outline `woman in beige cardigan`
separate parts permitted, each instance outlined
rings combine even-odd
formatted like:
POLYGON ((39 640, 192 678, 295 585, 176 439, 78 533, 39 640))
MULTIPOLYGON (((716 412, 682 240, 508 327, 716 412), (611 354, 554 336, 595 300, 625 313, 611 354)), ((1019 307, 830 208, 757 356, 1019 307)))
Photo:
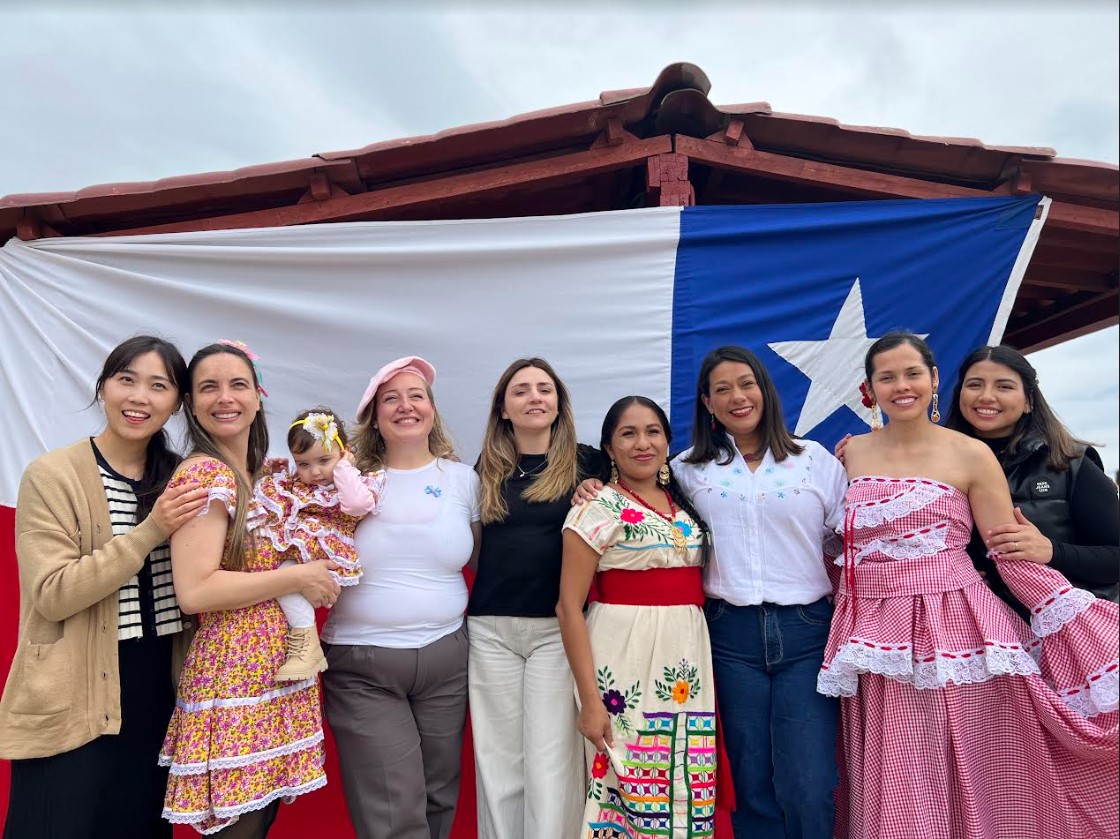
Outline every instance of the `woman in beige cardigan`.
POLYGON ((105 428, 99 434, 41 456, 26 468, 19 490, 15 529, 21 600, 18 648, 0 704, 0 757, 11 760, 11 789, 4 839, 51 836, 81 839, 106 836, 171 837, 170 826, 159 818, 167 772, 157 769, 158 750, 173 706, 172 655, 184 624, 171 583, 167 537, 199 511, 206 493, 194 484, 162 491, 180 458, 168 446, 164 425, 179 408, 186 366, 177 348, 162 339, 138 335, 111 351, 94 388, 105 415, 105 428))

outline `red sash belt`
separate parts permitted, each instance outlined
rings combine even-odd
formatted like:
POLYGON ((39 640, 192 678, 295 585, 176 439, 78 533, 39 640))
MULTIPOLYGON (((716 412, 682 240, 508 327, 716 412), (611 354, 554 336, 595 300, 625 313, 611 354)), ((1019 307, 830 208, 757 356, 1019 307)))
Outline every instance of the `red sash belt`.
POLYGON ((621 605, 661 606, 692 605, 703 607, 705 600, 701 569, 697 567, 679 567, 675 568, 659 568, 636 571, 613 569, 599 572, 596 578, 599 602, 621 605))

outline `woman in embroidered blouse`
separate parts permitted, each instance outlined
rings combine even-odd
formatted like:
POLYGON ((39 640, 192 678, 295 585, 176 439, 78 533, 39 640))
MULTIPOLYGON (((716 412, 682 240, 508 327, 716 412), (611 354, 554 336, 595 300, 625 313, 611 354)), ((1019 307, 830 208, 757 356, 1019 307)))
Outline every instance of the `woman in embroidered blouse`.
POLYGON ((468 599, 462 569, 477 556, 480 529, 477 473, 457 461, 433 400, 434 367, 422 358, 410 356, 390 362, 375 373, 359 404, 352 449, 361 472, 388 471, 379 514, 362 520, 354 538, 364 573, 359 583, 346 589, 322 632, 328 667, 324 677, 325 708, 338 745, 343 787, 351 820, 362 839, 447 839, 457 803, 467 698, 467 641, 463 615, 468 599))
POLYGON ((868 350, 865 367, 871 395, 889 421, 884 429, 850 439, 844 452, 850 483, 845 516, 845 554, 836 612, 817 689, 842 699, 846 768, 837 835, 945 838, 968 836, 1116 836, 1117 816, 1117 606, 1076 588, 1048 565, 992 552, 1005 583, 1032 612, 1029 629, 982 581, 966 551, 974 517, 981 533, 1014 521, 1007 484, 997 460, 983 442, 935 425, 928 412, 939 381, 930 348, 916 334, 897 332, 884 335, 868 350))
POLYGON ((707 549, 707 529, 677 484, 668 465, 669 425, 662 408, 647 398, 630 395, 613 404, 602 423, 601 450, 612 463, 612 480, 596 498, 571 509, 564 527, 564 552, 557 614, 580 705, 578 727, 585 738, 589 781, 581 833, 585 837, 647 835, 686 837, 709 835, 714 828, 716 761, 715 704, 708 633, 701 609, 703 602, 701 568, 707 549), (600 597, 583 614, 583 606, 596 573, 600 597))
POLYGON ((692 447, 673 459, 674 471, 688 497, 712 530, 713 557, 705 572, 706 607, 721 720, 736 796, 732 821, 736 835, 758 839, 831 838, 834 820, 833 794, 837 781, 835 747, 839 710, 836 700, 816 694, 815 686, 832 614, 830 582, 824 554, 838 555, 846 477, 839 461, 815 442, 793 439, 785 425, 777 392, 766 369, 752 351, 729 345, 708 353, 698 374, 692 447))
POLYGON ((21 481, 16 520, 17 557, 21 583, 19 643, 0 706, 0 756, 11 761, 11 785, 4 837, 58 836, 85 838, 118 835, 123 824, 136 837, 171 837, 171 827, 159 817, 166 775, 154 767, 174 699, 172 652, 184 624, 170 585, 170 565, 165 540, 202 507, 206 491, 189 482, 163 491, 180 457, 169 448, 164 425, 181 404, 180 390, 186 380, 186 363, 173 344, 153 336, 138 336, 121 343, 107 357, 93 390, 105 414, 105 427, 98 435, 44 455, 28 466, 21 481))
POLYGON ((522 837, 572 837, 578 826, 584 797, 582 740, 577 732, 572 677, 566 662, 555 611, 559 590, 562 545, 561 528, 569 508, 568 499, 577 481, 603 472, 600 451, 577 443, 573 413, 567 389, 548 363, 539 357, 515 360, 501 375, 494 390, 477 471, 481 478, 482 547, 468 607, 470 709, 477 774, 479 839, 518 839, 522 837))
POLYGON ((326 560, 280 568, 283 557, 265 539, 256 540, 251 531, 265 516, 253 502, 252 485, 267 452, 268 434, 256 370, 245 350, 220 342, 196 351, 188 367, 187 419, 193 450, 172 482, 195 480, 208 490, 204 510, 173 534, 171 548, 175 590, 185 611, 200 614, 200 624, 183 667, 175 709, 159 759, 170 771, 163 816, 171 822, 191 824, 200 832, 232 837, 263 837, 268 833, 281 800, 289 801, 326 783, 318 686, 315 677, 277 689, 274 676, 286 659, 287 623, 275 597, 299 591, 315 606, 332 605, 340 590, 330 572, 340 566, 326 560))

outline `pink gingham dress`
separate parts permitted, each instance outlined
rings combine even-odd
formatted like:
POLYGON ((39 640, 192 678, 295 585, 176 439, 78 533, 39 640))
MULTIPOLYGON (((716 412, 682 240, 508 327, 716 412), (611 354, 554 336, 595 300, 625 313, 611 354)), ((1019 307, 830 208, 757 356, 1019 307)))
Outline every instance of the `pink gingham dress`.
POLYGON ((1000 562, 1000 573, 1016 595, 1033 610, 1029 628, 987 588, 965 551, 973 523, 967 497, 955 487, 928 479, 865 476, 852 480, 846 497, 845 552, 833 623, 817 690, 842 698, 843 766, 837 813, 837 836, 930 839, 1085 839, 1117 835, 1118 606, 1071 586, 1061 573, 1031 562, 1000 562))

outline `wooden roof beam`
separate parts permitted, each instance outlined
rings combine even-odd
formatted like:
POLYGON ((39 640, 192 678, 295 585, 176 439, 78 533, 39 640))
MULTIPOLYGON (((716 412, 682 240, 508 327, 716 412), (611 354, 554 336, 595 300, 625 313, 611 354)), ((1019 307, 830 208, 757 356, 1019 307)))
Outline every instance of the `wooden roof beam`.
POLYGON ((1120 291, 1115 289, 1068 306, 1058 302, 1030 315, 1030 324, 1018 326, 1012 321, 1002 341, 1018 348, 1025 353, 1040 350, 1120 323, 1120 291))
POLYGON ((1026 286, 1033 286, 1063 289, 1067 291, 1083 291, 1104 292, 1118 287, 1115 273, 1111 276, 1099 272, 1066 267, 1035 265, 1033 259, 1023 283, 1026 286))
POLYGON ((1032 270, 1044 266, 1050 266, 1062 269, 1071 269, 1084 272, 1091 272, 1100 275, 1106 275, 1114 272, 1117 264, 1116 254, 1081 249, 1073 246, 1052 245, 1044 240, 1040 240, 1032 256, 1030 264, 1032 270))
POLYGON ((465 173, 448 175, 398 186, 372 190, 361 194, 223 216, 102 233, 102 236, 262 227, 277 227, 314 223, 361 220, 396 211, 440 205, 456 199, 506 193, 527 185, 540 186, 637 165, 652 155, 672 152, 671 137, 662 136, 465 173))
MULTIPOLYGON (((826 186, 872 198, 935 198, 1004 195, 1014 193, 1013 185, 1008 184, 990 191, 877 172, 760 151, 747 145, 732 145, 728 136, 717 134, 704 140, 680 135, 675 136, 675 150, 698 162, 722 169, 814 186, 826 186)), ((1046 227, 1066 229, 1120 237, 1120 212, 1052 201, 1046 227)), ((735 134, 734 139, 741 144, 742 134, 735 134)))
POLYGON ((23 241, 29 241, 41 238, 61 237, 61 234, 37 216, 28 210, 24 210, 21 217, 16 224, 16 236, 23 241))
POLYGON ((989 196, 998 193, 865 170, 760 151, 753 148, 735 146, 709 139, 699 139, 677 134, 674 149, 696 161, 715 167, 743 173, 814 186, 826 186, 874 198, 933 198, 975 196, 989 196))

